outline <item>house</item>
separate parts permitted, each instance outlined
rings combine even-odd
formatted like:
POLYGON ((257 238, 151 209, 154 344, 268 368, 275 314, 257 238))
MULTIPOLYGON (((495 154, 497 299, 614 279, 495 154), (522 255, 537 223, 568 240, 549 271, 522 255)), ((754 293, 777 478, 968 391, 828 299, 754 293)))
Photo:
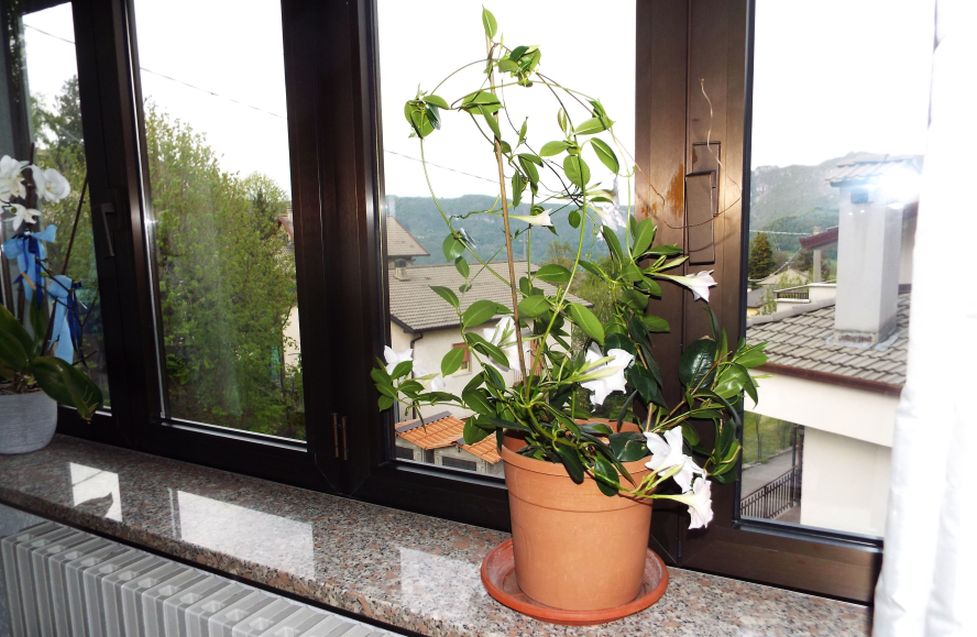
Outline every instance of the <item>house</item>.
POLYGON ((894 176, 904 181, 920 170, 914 159, 882 157, 840 165, 829 179, 840 195, 840 225, 808 240, 812 249, 838 241, 838 284, 813 283, 790 290, 796 295, 790 308, 779 305, 776 314, 748 318, 747 341, 767 343, 768 364, 761 370, 761 400, 747 410, 804 426, 800 519, 801 524, 874 536, 883 535, 886 513, 894 419, 905 377, 911 291, 909 285, 916 206, 915 200, 907 203, 885 188, 894 176))
MULTIPOLYGON (((460 332, 460 321, 455 310, 431 289, 433 285, 457 290, 465 281, 452 263, 388 269, 388 281, 391 347, 396 351, 412 349, 415 373, 419 370, 433 372, 439 370, 442 357, 452 347, 466 347, 460 332)), ((471 290, 460 296, 462 313, 475 300, 486 298, 511 308, 511 291, 506 281, 508 277, 507 266, 503 263, 494 263, 486 266, 486 270, 477 275, 478 266, 472 267, 471 290)), ((458 394, 480 369, 479 363, 467 354, 461 369, 446 379, 446 390, 458 394)), ((527 262, 516 262, 515 267, 516 277, 524 277, 529 269, 527 262)), ((556 287, 538 280, 533 283, 550 295, 557 293, 556 287)), ((508 382, 515 382, 519 373, 517 367, 502 373, 508 382)), ((444 408, 438 407, 422 407, 421 416, 430 416, 444 408)), ((567 298, 572 302, 589 304, 584 300, 571 294, 567 298)), ((467 415, 459 412, 455 415, 467 415)))
POLYGON ((396 457, 439 466, 462 469, 499 477, 504 474, 495 436, 490 436, 472 445, 465 444, 463 437, 464 421, 444 410, 427 418, 410 420, 399 422, 394 426, 395 434, 395 449, 396 457))

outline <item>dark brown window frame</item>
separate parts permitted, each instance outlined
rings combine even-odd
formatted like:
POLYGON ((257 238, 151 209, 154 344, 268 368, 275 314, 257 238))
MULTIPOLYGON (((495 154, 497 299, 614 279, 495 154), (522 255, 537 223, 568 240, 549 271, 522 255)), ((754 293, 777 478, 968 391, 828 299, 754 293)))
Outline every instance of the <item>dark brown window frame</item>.
MULTIPOLYGON (((500 480, 398 462, 393 455, 392 421, 377 412, 368 367, 389 338, 381 225, 382 173, 374 3, 370 0, 330 3, 282 0, 302 343, 305 356, 308 444, 271 443, 257 436, 175 421, 160 422, 158 376, 144 205, 147 197, 141 180, 141 123, 134 22, 127 0, 72 0, 92 201, 106 219, 94 224, 113 408, 85 426, 68 410, 61 410, 60 431, 114 444, 489 527, 508 528, 506 494, 500 480)), ((661 241, 687 244, 684 177, 692 160, 692 142, 704 141, 708 121, 710 140, 722 143, 725 169, 749 193, 748 154, 751 15, 750 0, 653 0, 637 2, 636 100, 644 117, 636 122, 636 159, 645 169, 639 182, 639 212, 658 221, 661 241), (704 77, 714 110, 711 122, 697 80, 704 77)), ((881 545, 860 538, 737 519, 738 485, 715 488, 716 519, 706 533, 687 534, 685 512, 665 506, 655 511, 653 544, 672 564, 858 601, 869 602, 881 557, 881 545)), ((721 287, 713 307, 730 333, 743 334, 745 234, 743 205, 729 188, 721 186, 715 269, 721 287)), ((677 290, 668 290, 657 309, 677 328, 657 345, 663 369, 675 368, 683 343, 706 330, 705 315, 677 290)))

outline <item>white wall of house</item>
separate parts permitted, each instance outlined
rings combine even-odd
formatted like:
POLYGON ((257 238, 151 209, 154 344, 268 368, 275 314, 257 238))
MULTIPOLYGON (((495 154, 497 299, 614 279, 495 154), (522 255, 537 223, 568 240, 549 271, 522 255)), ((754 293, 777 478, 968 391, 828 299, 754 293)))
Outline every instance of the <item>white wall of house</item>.
POLYGON ((805 431, 802 474, 800 522, 805 525, 877 536, 884 536, 890 473, 891 448, 824 431, 808 426, 805 431))
POLYGON ((894 421, 899 397, 777 374, 758 374, 760 402, 753 405, 747 398, 746 410, 805 426, 802 488, 801 523, 813 526, 876 535, 883 535, 890 473, 890 461, 894 421))
POLYGON ((298 308, 295 305, 290 311, 288 320, 283 331, 284 341, 284 362, 286 366, 293 367, 297 367, 300 361, 300 345, 299 322, 298 308))
MULTIPOLYGON (((457 327, 425 331, 421 339, 414 342, 414 366, 415 374, 422 370, 428 373, 440 372, 442 358, 454 344, 463 342, 459 328, 457 327)), ((460 370, 446 379, 446 391, 460 395, 462 390, 481 369, 474 357, 470 357, 470 370, 460 370)), ((399 352, 411 348, 411 340, 415 335, 405 330, 396 323, 391 322, 391 343, 394 350, 399 352)), ((421 415, 426 417, 449 409, 452 414, 459 417, 468 415, 472 412, 454 407, 434 406, 421 408, 421 415)), ((515 382, 519 372, 512 370, 502 375, 509 384, 515 382)))

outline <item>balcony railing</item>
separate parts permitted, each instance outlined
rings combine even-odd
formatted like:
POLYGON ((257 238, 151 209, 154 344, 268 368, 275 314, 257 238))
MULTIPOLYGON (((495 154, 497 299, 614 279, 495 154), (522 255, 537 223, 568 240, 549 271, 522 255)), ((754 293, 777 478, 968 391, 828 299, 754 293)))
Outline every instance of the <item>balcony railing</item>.
POLYGON ((768 519, 773 519, 800 504, 801 488, 801 465, 796 465, 777 478, 766 484, 741 500, 741 517, 768 519))

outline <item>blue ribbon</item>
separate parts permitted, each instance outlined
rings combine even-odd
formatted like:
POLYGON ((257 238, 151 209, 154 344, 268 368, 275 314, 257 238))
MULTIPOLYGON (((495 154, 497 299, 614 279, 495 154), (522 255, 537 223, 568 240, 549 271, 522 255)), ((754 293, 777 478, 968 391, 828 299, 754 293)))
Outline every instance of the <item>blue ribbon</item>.
POLYGON ((16 261, 19 273, 14 283, 22 286, 27 302, 34 301, 36 307, 40 307, 43 300, 45 289, 43 278, 42 264, 46 258, 46 249, 44 244, 55 241, 57 226, 49 224, 42 232, 37 233, 27 232, 13 237, 3 243, 3 250, 8 259, 16 261), (33 296, 36 289, 37 297, 33 296))
POLYGON ((55 346, 55 356, 69 364, 74 364, 75 345, 80 342, 81 332, 81 327, 75 290, 80 287, 81 283, 73 283, 71 278, 65 275, 57 275, 47 283, 47 291, 54 303, 55 314, 51 339, 49 346, 55 346))

